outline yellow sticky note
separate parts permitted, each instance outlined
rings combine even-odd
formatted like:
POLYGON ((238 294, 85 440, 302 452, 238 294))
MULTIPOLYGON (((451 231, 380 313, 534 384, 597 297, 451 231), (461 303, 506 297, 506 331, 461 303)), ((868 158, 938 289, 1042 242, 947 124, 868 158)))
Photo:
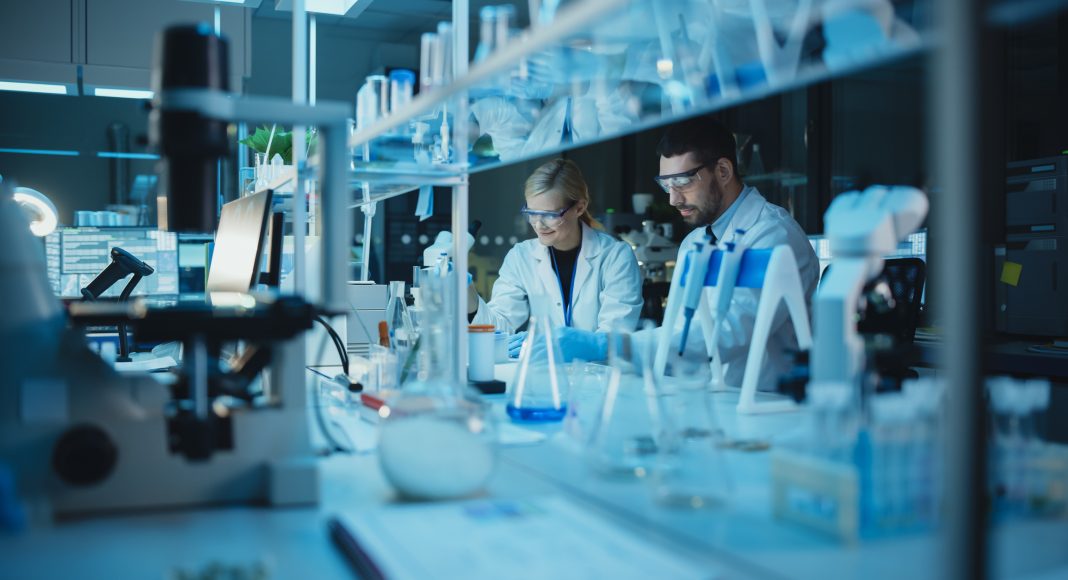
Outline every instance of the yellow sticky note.
POLYGON ((1000 278, 1001 282, 1014 286, 1018 286, 1019 281, 1022 270, 1022 264, 1014 262, 1007 261, 1004 262, 1000 278))

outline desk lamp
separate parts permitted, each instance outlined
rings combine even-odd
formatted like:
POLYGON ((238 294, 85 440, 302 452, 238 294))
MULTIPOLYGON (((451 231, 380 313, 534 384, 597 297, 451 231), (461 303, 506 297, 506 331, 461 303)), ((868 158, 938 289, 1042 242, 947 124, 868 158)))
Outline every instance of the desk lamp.
POLYGON ((34 236, 44 237, 54 231, 58 223, 58 213, 56 207, 45 195, 38 191, 27 187, 13 187, 13 198, 16 202, 31 218, 30 229, 34 236))
MULTIPOLYGON (((128 299, 133 290, 143 277, 153 274, 154 269, 122 248, 113 247, 110 254, 112 261, 89 285, 81 290, 83 298, 87 301, 94 301, 104 292, 117 282, 131 273, 133 276, 120 295, 119 301, 123 302, 128 299)), ((118 323, 119 351, 118 362, 130 362, 126 323, 118 323)))

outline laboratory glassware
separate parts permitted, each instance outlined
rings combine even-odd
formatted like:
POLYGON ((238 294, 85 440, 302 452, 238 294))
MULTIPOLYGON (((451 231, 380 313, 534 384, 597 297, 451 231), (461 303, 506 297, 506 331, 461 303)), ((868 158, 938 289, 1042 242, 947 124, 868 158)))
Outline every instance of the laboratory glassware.
POLYGON ((639 357, 632 346, 638 341, 633 341, 630 334, 623 332, 613 332, 609 339, 609 371, 604 396, 592 428, 586 453, 587 461, 596 472, 608 476, 647 477, 654 467, 656 455, 666 443, 667 433, 663 426, 661 402, 652 378, 652 365, 645 362, 652 360, 651 352, 639 357))
POLYGON ((403 496, 421 499, 441 499, 461 497, 481 490, 491 473, 495 462, 494 441, 496 432, 490 407, 463 384, 456 383, 451 365, 455 363, 451 345, 452 327, 456 320, 453 296, 455 290, 454 273, 443 269, 423 272, 420 277, 422 301, 426 314, 419 338, 407 358, 417 357, 420 361, 416 372, 411 373, 398 394, 388 398, 380 409, 379 460, 385 477, 403 496))
MULTIPOLYGON (((506 406, 507 413, 515 422, 550 422, 561 421, 567 413, 566 397, 569 390, 568 378, 565 364, 548 317, 540 315, 531 315, 528 333, 520 351, 517 369, 508 388, 509 400, 506 406)), ((548 312, 547 308, 532 310, 539 313, 548 312)))
POLYGON ((387 304, 385 320, 389 326, 390 347, 397 352, 406 351, 414 344, 416 337, 415 329, 405 299, 405 283, 401 281, 391 281, 389 285, 389 300, 387 304))
POLYGON ((583 451, 590 441, 592 429, 595 423, 609 378, 611 369, 607 366, 601 364, 582 362, 575 362, 569 368, 569 379, 570 389, 567 399, 567 412, 563 422, 563 430, 583 451))
POLYGON ((410 103, 413 97, 415 78, 415 73, 407 69, 395 69, 389 73, 389 109, 390 113, 397 112, 410 103))
POLYGON ((666 506, 697 509, 725 505, 733 493, 732 479, 720 444, 723 438, 717 424, 709 387, 711 375, 707 361, 695 359, 673 361, 673 376, 657 378, 654 373, 649 373, 648 379, 660 401, 662 429, 665 433, 654 466, 652 484, 654 499, 666 506))
POLYGON ((389 115, 389 81, 385 75, 369 75, 365 80, 364 84, 357 93, 356 116, 356 126, 358 130, 367 128, 376 121, 389 115))
POLYGON ((475 51, 474 62, 477 63, 484 61, 496 48, 494 44, 497 8, 494 6, 483 6, 479 12, 480 22, 480 33, 479 42, 475 51))

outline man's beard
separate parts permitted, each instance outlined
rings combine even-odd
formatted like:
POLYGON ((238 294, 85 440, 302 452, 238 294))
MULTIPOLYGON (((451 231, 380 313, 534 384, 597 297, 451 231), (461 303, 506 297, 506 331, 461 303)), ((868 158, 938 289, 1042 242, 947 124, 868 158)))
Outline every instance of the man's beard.
POLYGON ((697 210, 691 216, 683 217, 684 222, 691 226, 698 226, 711 225, 714 221, 721 214, 723 199, 723 193, 715 182, 711 182, 703 204, 699 205, 688 205, 678 206, 678 209, 692 209, 697 210))

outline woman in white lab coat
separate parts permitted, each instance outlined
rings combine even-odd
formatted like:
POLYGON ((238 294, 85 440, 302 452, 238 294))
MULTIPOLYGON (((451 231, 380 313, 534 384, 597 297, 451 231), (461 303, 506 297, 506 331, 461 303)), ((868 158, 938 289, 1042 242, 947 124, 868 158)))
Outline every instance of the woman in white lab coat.
POLYGON ((538 237, 518 243, 507 254, 493 288, 491 300, 487 303, 470 287, 468 302, 469 316, 473 324, 494 324, 498 329, 519 330, 531 315, 547 316, 554 327, 567 326, 590 331, 608 332, 620 325, 628 331, 636 327, 642 307, 642 281, 635 256, 630 246, 603 232, 603 227, 589 215, 590 200, 588 188, 577 165, 570 160, 556 159, 538 167, 525 183, 526 202, 521 211, 538 237), (542 303, 549 312, 531 312, 542 303))

